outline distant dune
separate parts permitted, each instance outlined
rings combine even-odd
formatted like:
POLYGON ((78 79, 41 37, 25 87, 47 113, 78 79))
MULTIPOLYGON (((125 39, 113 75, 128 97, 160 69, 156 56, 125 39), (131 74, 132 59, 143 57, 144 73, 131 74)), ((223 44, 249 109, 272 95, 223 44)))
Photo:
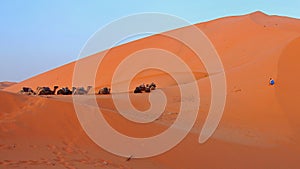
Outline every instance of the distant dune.
POLYGON ((0 90, 2 90, 3 89, 11 86, 16 84, 18 84, 14 82, 10 82, 4 81, 6 82, 0 82, 0 90))
MULTIPOLYGON (((72 102, 72 97, 66 96, 51 96, 47 97, 27 96, 16 94, 23 86, 34 88, 38 86, 72 86, 72 79, 75 62, 70 63, 6 88, 0 94, 0 168, 115 168, 172 169, 191 168, 228 169, 237 168, 250 169, 283 168, 296 169, 300 168, 299 160, 300 150, 300 108, 299 104, 300 92, 300 81, 298 77, 300 72, 300 20, 292 18, 277 16, 270 16, 260 12, 256 12, 247 15, 222 18, 207 22, 196 24, 208 37, 214 45, 219 54, 224 66, 227 80, 227 99, 224 113, 218 128, 211 138, 204 144, 198 144, 199 133, 204 123, 210 106, 211 92, 209 79, 205 67, 191 50, 177 41, 160 35, 156 35, 122 45, 111 49, 99 68, 95 84, 96 89, 105 86, 110 86, 115 69, 125 57, 132 53, 145 48, 159 48, 167 50, 181 57, 192 70, 197 81, 201 95, 201 104, 196 122, 191 131, 183 141, 170 151, 155 157, 143 159, 134 159, 128 160, 111 154, 98 147, 86 134, 80 126, 72 102), (275 80, 275 86, 269 86, 268 82, 271 77, 275 80)), ((180 102, 186 102, 188 98, 180 98, 177 83, 165 72, 155 70, 143 71, 135 77, 130 87, 131 92, 138 83, 155 81, 158 85, 159 89, 166 94, 168 101, 167 107, 161 116, 153 123, 139 124, 124 119, 118 112, 110 96, 97 96, 98 104, 108 122, 118 131, 132 137, 147 137, 155 135, 167 129, 175 120, 179 111, 180 102)), ((141 110, 149 109, 148 94, 135 95, 130 93, 130 97, 134 106, 141 110)), ((100 53, 84 58, 86 62, 93 61, 100 53)), ((184 33, 188 28, 181 28, 173 31, 184 33)), ((115 92, 116 99, 122 99, 122 94, 115 92)))

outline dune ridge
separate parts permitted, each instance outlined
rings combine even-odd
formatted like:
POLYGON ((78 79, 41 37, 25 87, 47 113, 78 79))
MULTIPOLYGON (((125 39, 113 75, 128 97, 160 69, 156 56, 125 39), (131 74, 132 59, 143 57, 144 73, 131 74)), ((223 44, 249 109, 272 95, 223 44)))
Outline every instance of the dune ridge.
MULTIPOLYGON (((30 87, 58 85, 62 87, 72 85, 72 79, 75 62, 73 62, 31 78, 0 91, 0 167, 7 168, 94 168, 172 168, 250 168, 287 168, 296 169, 300 167, 298 157, 300 153, 300 131, 298 98, 300 89, 300 80, 296 78, 299 70, 300 20, 292 18, 277 16, 270 16, 260 12, 245 15, 222 18, 195 25, 206 34, 214 45, 223 63, 227 80, 227 97, 225 109, 222 119, 213 137, 203 144, 198 144, 198 136, 205 120, 210 106, 211 93, 209 78, 204 65, 197 58, 193 52, 179 42, 160 35, 156 35, 125 44, 111 49, 100 65, 95 83, 95 88, 110 85, 112 75, 116 67, 125 57, 134 52, 148 47, 164 49, 180 56, 192 70, 199 86, 201 101, 197 119, 191 131, 185 139, 170 151, 155 157, 143 159, 135 159, 134 154, 130 160, 113 155, 98 147, 85 133, 79 123, 70 96, 50 96, 46 97, 32 96, 26 96, 15 94, 24 86, 30 87), (268 86, 270 76, 275 79, 275 86, 268 86)), ((97 96, 97 102, 106 119, 117 131, 133 137, 148 137, 159 133, 167 129, 177 117, 180 102, 189 101, 190 98, 180 98, 178 88, 173 78, 165 72, 154 70, 149 70, 140 73, 131 81, 130 90, 142 82, 150 82, 155 80, 160 90, 167 95, 168 100, 166 109, 158 119, 151 123, 143 125, 131 122, 120 116, 110 96, 97 96)), ((148 94, 135 95, 130 93, 130 99, 137 109, 144 110, 149 108, 148 94)), ((94 61, 101 53, 86 57, 84 61, 94 61)), ((121 101, 124 93, 113 93, 121 101)), ((174 30, 184 32, 185 28, 174 30)))
POLYGON ((5 88, 9 87, 16 84, 16 82, 10 82, 6 81, 4 82, 0 82, 0 90, 4 89, 5 88))
MULTIPOLYGON (((291 18, 276 16, 269 16, 260 12, 255 12, 248 15, 229 17, 218 19, 208 22, 196 24, 196 26, 204 32, 212 42, 220 55, 226 69, 232 68, 236 68, 240 65, 248 64, 255 61, 258 56, 264 55, 264 58, 272 55, 273 50, 280 50, 299 35, 299 31, 296 27, 300 26, 299 20, 291 18), (267 23, 277 24, 277 26, 267 26, 267 23), (250 45, 259 40, 260 45, 250 45), (258 50, 261 49, 271 49, 269 50, 258 50), (260 20, 266 24, 260 23, 260 20)), ((193 59, 190 59, 193 55, 189 49, 182 46, 182 44, 160 35, 155 35, 150 37, 142 39, 110 49, 108 54, 106 55, 101 68, 99 68, 96 80, 95 87, 99 87, 109 84, 111 72, 109 71, 117 66, 120 61, 129 54, 142 49, 143 49, 146 44, 146 49, 151 47, 165 49, 178 55, 184 59, 194 70, 206 72, 204 66, 197 62, 193 62, 193 59), (104 69, 106 76, 101 78, 101 73, 104 69), (162 43, 155 43, 159 40, 162 43)), ((38 86, 46 86, 53 87, 54 85, 65 86, 71 86, 75 62, 70 63, 28 79, 16 85, 6 88, 5 91, 18 92, 23 85, 34 89, 38 86)), ((92 60, 104 52, 99 53, 83 59, 85 60, 92 60)), ((178 29, 178 31, 184 31, 183 27, 182 29, 178 29)))

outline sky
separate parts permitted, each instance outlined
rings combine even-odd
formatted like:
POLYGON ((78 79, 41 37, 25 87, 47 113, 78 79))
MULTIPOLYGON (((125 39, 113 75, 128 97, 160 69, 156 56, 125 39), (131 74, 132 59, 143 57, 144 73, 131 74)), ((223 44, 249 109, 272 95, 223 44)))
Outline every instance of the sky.
POLYGON ((187 1, 173 0, 160 0, 142 1, 124 0, 96 1, 88 0, 85 1, 73 0, 0 0, 0 81, 10 81, 19 82, 41 73, 68 63, 77 59, 80 51, 86 42, 96 31, 115 20, 129 15, 147 12, 156 12, 174 15, 182 18, 192 23, 197 23, 211 20, 226 16, 241 15, 257 11, 261 11, 270 15, 279 15, 300 18, 300 1, 296 0, 290 0, 273 2, 257 0, 246 1, 220 0, 212 0, 208 1, 196 0, 187 1))

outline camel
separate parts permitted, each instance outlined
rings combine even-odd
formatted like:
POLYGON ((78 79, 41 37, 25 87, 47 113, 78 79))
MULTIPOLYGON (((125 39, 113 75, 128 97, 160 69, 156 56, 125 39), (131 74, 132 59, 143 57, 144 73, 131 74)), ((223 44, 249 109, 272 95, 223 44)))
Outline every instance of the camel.
POLYGON ((134 91, 134 93, 142 93, 142 91, 141 87, 136 87, 134 91))
POLYGON ((31 88, 27 87, 23 87, 21 91, 19 92, 20 94, 29 95, 36 95, 36 94, 31 88))
POLYGON ((140 91, 145 91, 146 87, 144 83, 139 86, 139 88, 142 90, 140 91))
POLYGON ((152 91, 150 90, 155 90, 156 88, 156 84, 152 82, 149 86, 149 84, 146 84, 146 87, 144 83, 137 87, 136 88, 134 91, 134 93, 142 93, 143 91, 147 93, 149 93, 152 91))
POLYGON ((76 90, 76 87, 72 87, 72 94, 74 94, 76 90))
POLYGON ((67 87, 63 88, 62 88, 57 91, 57 95, 72 95, 72 91, 67 87))
POLYGON ((36 94, 39 95, 54 95, 56 91, 58 88, 58 86, 54 86, 54 90, 53 91, 48 87, 37 87, 37 91, 36 94))
POLYGON ((92 87, 93 86, 88 86, 86 90, 85 91, 84 87, 78 87, 80 88, 73 87, 72 90, 74 95, 84 95, 88 94, 88 93, 92 87))
POLYGON ((156 84, 152 82, 149 86, 149 87, 151 90, 155 90, 156 88, 156 84))
POLYGON ((105 88, 101 88, 98 93, 99 94, 110 94, 111 89, 107 87, 103 87, 105 88))
POLYGON ((151 89, 148 83, 145 88, 145 91, 146 93, 150 93, 151 89))

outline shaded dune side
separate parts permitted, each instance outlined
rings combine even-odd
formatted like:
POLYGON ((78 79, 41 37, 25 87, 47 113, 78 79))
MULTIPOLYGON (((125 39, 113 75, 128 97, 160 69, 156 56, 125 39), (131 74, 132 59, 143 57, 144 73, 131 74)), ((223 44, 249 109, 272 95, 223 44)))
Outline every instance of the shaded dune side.
POLYGON ((281 107, 286 113, 289 121, 293 127, 295 133, 300 133, 299 119, 300 117, 300 107, 299 103, 300 93, 300 82, 299 78, 300 69, 299 65, 300 61, 300 36, 295 39, 289 44, 286 47, 281 54, 279 59, 277 81, 276 96, 281 107))
MULTIPOLYGON (((130 169, 132 166, 144 168, 169 168, 163 165, 157 165, 157 163, 152 161, 137 161, 129 163, 123 158, 115 156, 105 151, 95 144, 86 134, 81 127, 74 110, 72 102, 61 101, 49 98, 25 96, 1 91, 0 94, 0 153, 0 168, 11 168, 15 167, 30 168, 47 168, 51 167, 62 168, 79 168, 102 167, 114 169, 119 168, 130 169)), ((118 116, 109 110, 103 111, 109 120, 115 120, 120 121, 118 116)), ((135 133, 141 133, 140 130, 132 130, 128 132, 135 133)), ((150 129, 155 132, 157 127, 150 129)), ((122 121, 118 126, 123 125, 122 121)))

